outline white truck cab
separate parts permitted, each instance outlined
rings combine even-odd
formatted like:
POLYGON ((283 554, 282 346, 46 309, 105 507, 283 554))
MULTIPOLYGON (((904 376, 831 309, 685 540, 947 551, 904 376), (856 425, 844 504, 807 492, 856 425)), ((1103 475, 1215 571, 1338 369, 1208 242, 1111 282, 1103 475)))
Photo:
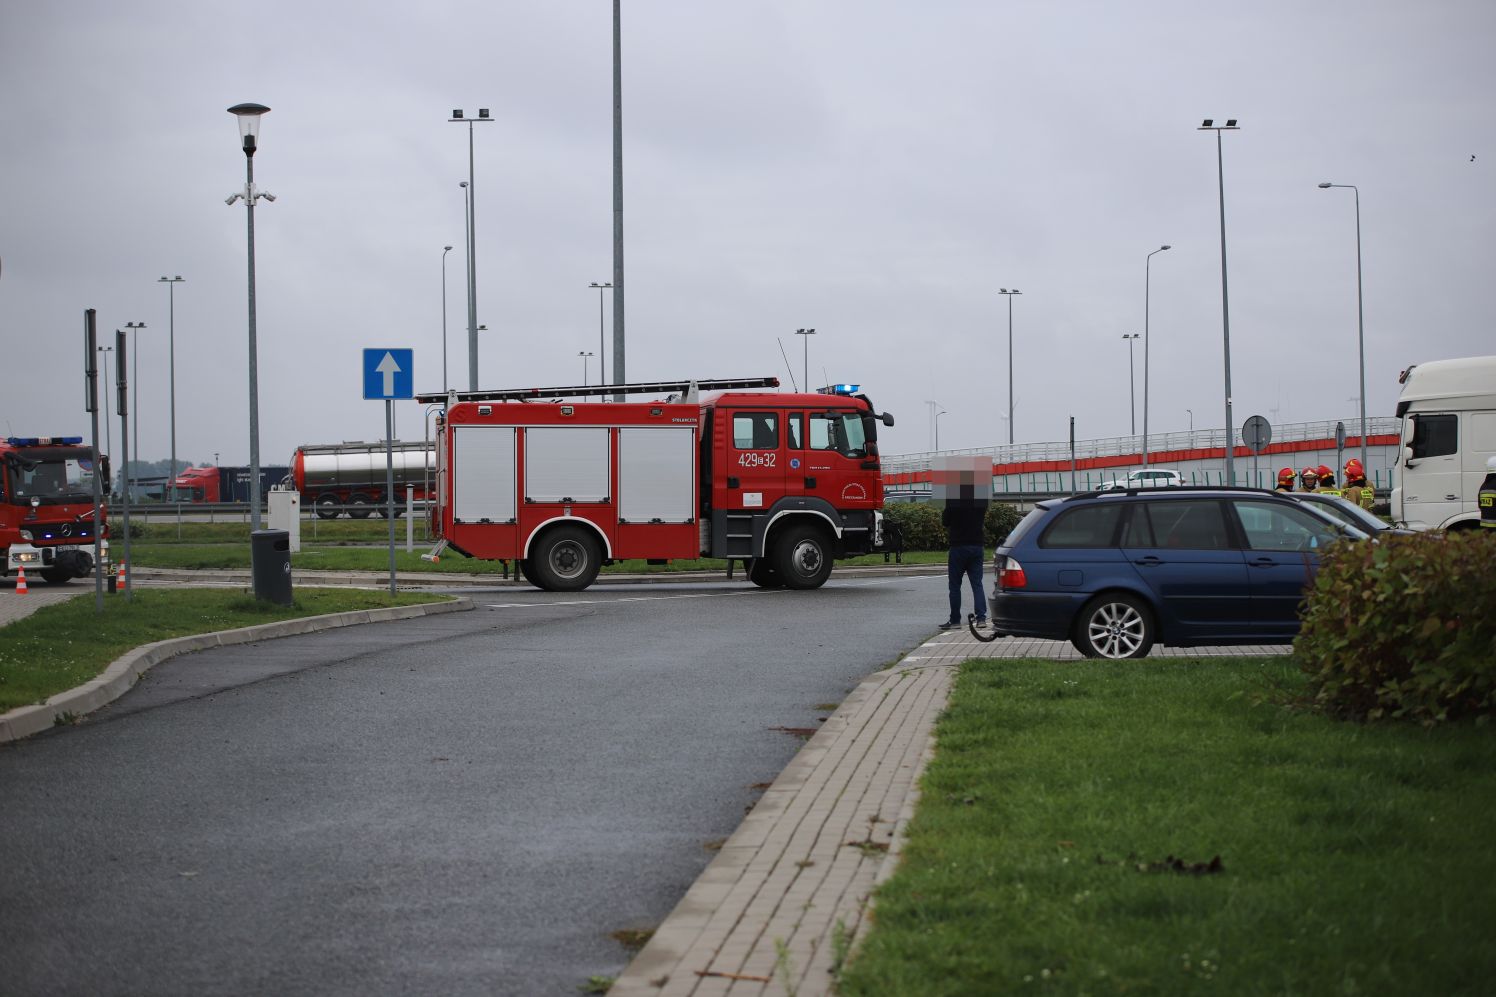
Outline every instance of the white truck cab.
POLYGON ((1401 374, 1402 389, 1395 412, 1402 421, 1396 483, 1391 495, 1391 513, 1396 525, 1415 530, 1477 528, 1480 519, 1476 496, 1486 472, 1486 459, 1496 455, 1496 355, 1435 361, 1412 366, 1401 374))

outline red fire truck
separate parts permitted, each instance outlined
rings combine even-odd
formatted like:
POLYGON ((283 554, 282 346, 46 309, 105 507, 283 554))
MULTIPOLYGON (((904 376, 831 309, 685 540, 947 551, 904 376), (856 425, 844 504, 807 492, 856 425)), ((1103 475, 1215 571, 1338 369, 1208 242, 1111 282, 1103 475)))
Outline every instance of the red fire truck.
MULTIPOLYGON (((90 574, 94 566, 94 465, 92 449, 82 445, 82 437, 11 437, 0 440, 0 540, 5 574, 10 575, 25 567, 50 583, 61 583, 90 574)), ((108 460, 103 458, 103 482, 108 482, 108 460)), ((108 539, 101 541, 107 568, 108 539)), ((107 538, 107 524, 101 530, 107 538)))
POLYGON ((892 415, 878 414, 857 385, 838 385, 813 393, 777 393, 777 378, 460 392, 416 396, 423 402, 447 403, 437 421, 434 535, 442 539, 428 559, 448 548, 471 557, 512 562, 533 585, 552 592, 586 589, 603 563, 637 557, 654 563, 708 556, 746 563, 750 580, 763 587, 815 588, 827 581, 834 559, 873 551, 881 545, 883 492, 876 436, 877 422, 893 425, 892 415), (669 395, 660 401, 606 401, 600 396, 669 395))

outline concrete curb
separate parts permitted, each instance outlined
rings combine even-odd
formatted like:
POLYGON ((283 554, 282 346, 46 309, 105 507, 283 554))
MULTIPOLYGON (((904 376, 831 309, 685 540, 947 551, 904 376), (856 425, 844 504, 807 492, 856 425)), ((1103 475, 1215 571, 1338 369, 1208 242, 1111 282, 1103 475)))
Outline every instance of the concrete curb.
MULTIPOLYGON (((514 577, 505 579, 497 575, 479 575, 432 572, 396 573, 396 584, 401 589, 480 587, 505 587, 532 588, 528 582, 514 577)), ((138 582, 172 581, 177 582, 199 582, 210 580, 218 583, 250 586, 251 578, 249 571, 238 569, 176 569, 139 567, 134 570, 138 582)), ((364 587, 388 585, 388 571, 329 571, 314 569, 296 569, 295 576, 296 584, 364 587)), ((601 574, 594 584, 666 584, 705 580, 726 580, 725 571, 684 571, 641 574, 601 574)), ((886 576, 946 575, 946 564, 905 564, 836 567, 832 578, 860 578, 886 576)), ((746 581, 746 575, 740 571, 734 574, 734 581, 746 581)))
POLYGON ((455 596, 448 602, 353 611, 292 619, 231 630, 169 639, 134 648, 111 663, 100 675, 79 687, 56 694, 40 705, 18 707, 0 715, 0 743, 20 740, 57 725, 67 724, 121 697, 150 667, 178 655, 219 646, 239 644, 361 624, 390 621, 474 609, 471 599, 455 596))

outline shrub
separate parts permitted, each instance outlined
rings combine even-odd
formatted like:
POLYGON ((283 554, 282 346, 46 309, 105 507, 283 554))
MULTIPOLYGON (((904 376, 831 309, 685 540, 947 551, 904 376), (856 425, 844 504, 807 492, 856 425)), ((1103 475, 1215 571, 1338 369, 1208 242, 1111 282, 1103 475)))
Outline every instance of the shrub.
POLYGON ((1301 632, 1293 645, 1296 662, 1310 677, 1310 691, 1317 708, 1357 719, 1406 718, 1430 724, 1472 715, 1486 717, 1496 710, 1496 538, 1475 533, 1398 535, 1375 543, 1343 543, 1326 552, 1305 607, 1301 632))
MULTIPOLYGON (((915 502, 890 504, 884 507, 885 518, 896 524, 902 531, 905 550, 945 550, 948 546, 948 535, 941 521, 941 506, 937 503, 915 502)), ((1001 543, 1023 516, 1013 505, 993 502, 989 504, 984 525, 985 542, 988 547, 994 547, 1001 543)))

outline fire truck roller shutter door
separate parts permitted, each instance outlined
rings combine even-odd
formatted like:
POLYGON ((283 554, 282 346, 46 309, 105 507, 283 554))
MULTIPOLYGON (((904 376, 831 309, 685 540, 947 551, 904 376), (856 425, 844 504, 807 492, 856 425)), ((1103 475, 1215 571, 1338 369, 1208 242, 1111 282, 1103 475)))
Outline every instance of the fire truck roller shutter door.
POLYGON ((696 496, 694 473, 695 430, 689 427, 623 427, 618 430, 619 468, 619 520, 628 523, 687 523, 693 521, 696 496))
POLYGON ((510 523, 516 518, 516 429, 506 426, 460 425, 452 427, 454 459, 450 468, 453 516, 456 523, 510 523))
POLYGON ((610 500, 610 430, 606 427, 531 427, 526 429, 525 466, 524 484, 526 501, 540 503, 596 503, 610 500))

